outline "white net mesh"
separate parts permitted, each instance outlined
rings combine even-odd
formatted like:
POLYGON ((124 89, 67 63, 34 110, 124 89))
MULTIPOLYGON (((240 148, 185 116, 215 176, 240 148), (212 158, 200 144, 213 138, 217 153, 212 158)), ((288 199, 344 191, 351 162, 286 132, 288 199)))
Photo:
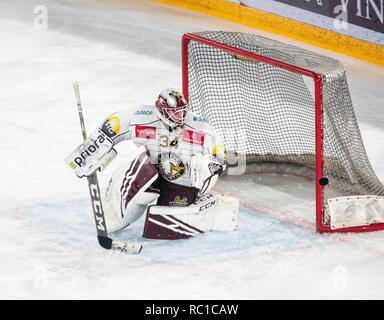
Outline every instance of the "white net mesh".
MULTIPOLYGON (((263 170, 277 170, 276 163, 283 164, 287 169, 294 167, 293 172, 308 175, 315 179, 315 108, 314 81, 309 77, 262 62, 256 62, 212 46, 189 40, 188 49, 188 86, 189 102, 193 111, 208 118, 221 136, 227 150, 246 155, 248 167, 254 170, 255 166, 263 170)), ((367 157, 354 112, 344 69, 337 60, 293 46, 259 36, 234 32, 211 32, 194 33, 195 35, 318 73, 323 77, 323 146, 324 176, 329 182, 324 188, 323 207, 327 213, 327 199, 335 197, 354 195, 384 195, 384 187, 375 174, 367 157)), ((330 225, 326 214, 322 224, 330 225)))

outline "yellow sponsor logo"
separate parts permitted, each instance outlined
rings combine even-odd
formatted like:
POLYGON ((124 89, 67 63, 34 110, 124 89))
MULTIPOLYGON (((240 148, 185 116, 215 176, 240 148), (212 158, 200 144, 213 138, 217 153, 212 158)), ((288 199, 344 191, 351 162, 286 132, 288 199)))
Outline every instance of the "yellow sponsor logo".
POLYGON ((218 155, 221 156, 225 157, 225 149, 223 145, 216 145, 213 150, 213 155, 218 156, 218 155))
POLYGON ((112 138, 118 134, 120 130, 120 120, 118 117, 114 116, 113 116, 109 118, 103 123, 101 130, 109 137, 112 138))
POLYGON ((114 116, 110 118, 109 117, 109 122, 113 131, 117 134, 119 133, 120 129, 120 119, 118 117, 114 116))

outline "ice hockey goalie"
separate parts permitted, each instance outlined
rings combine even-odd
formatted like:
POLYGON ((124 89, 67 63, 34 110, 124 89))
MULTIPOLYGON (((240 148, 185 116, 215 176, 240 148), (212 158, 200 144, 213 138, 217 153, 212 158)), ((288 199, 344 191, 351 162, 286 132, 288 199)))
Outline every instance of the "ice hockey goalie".
POLYGON ((199 117, 188 110, 188 104, 181 94, 174 89, 168 88, 160 93, 154 106, 143 106, 139 108, 123 110, 111 115, 103 121, 98 130, 65 159, 79 177, 88 176, 98 170, 102 170, 118 155, 113 147, 123 140, 131 140, 136 148, 113 173, 107 186, 106 195, 102 200, 107 228, 110 233, 125 228, 146 214, 143 234, 143 238, 156 239, 184 239, 210 230, 229 231, 237 228, 238 198, 211 194, 212 188, 225 169, 225 151, 220 139, 207 119, 199 117))

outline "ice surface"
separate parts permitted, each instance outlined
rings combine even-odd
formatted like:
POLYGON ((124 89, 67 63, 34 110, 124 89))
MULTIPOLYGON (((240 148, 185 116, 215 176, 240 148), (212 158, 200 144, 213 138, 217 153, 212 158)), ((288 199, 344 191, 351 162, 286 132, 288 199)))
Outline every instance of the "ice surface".
MULTIPOLYGON (((94 225, 88 214, 89 199, 86 181, 77 178, 63 160, 82 140, 72 84, 75 80, 79 82, 88 132, 95 128, 105 116, 131 105, 150 104, 163 87, 181 87, 180 40, 183 33, 206 30, 234 30, 255 33, 292 43, 297 42, 205 15, 148 1, 103 1, 31 0, 0 0, 0 137, 2 177, 0 187, 0 299, 282 299, 380 299, 384 297, 384 250, 382 244, 384 233, 318 235, 314 233, 314 185, 303 178, 261 175, 229 176, 222 178, 215 191, 239 196, 241 205, 238 230, 230 233, 213 232, 183 241, 151 241, 141 239, 143 219, 123 231, 113 235, 117 240, 141 240, 145 247, 140 255, 130 256, 104 250, 97 245, 94 225), (42 6, 48 11, 47 29, 41 27, 37 18, 42 6)), ((370 160, 380 179, 384 181, 384 128, 384 68, 303 44, 299 45, 330 55, 342 61, 346 67, 357 116, 370 160)), ((122 143, 118 151, 122 157, 126 151, 122 143)))

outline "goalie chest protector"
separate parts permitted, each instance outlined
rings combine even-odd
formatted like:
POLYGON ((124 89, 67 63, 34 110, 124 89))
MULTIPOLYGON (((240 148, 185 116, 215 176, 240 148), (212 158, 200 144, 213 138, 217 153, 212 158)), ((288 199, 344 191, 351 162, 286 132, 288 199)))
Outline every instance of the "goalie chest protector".
POLYGON ((157 165, 161 176, 166 180, 179 185, 191 187, 192 185, 190 178, 190 162, 192 155, 197 153, 212 154, 216 140, 213 130, 209 124, 207 119, 198 117, 189 111, 185 120, 184 129, 180 132, 171 129, 163 123, 157 115, 154 106, 144 106, 133 111, 129 110, 121 111, 114 114, 105 120, 101 128, 103 132, 108 133, 109 137, 117 143, 124 140, 130 140, 137 145, 146 145, 150 153, 152 162, 157 165))

